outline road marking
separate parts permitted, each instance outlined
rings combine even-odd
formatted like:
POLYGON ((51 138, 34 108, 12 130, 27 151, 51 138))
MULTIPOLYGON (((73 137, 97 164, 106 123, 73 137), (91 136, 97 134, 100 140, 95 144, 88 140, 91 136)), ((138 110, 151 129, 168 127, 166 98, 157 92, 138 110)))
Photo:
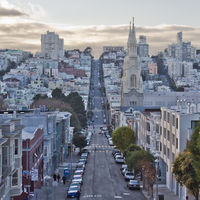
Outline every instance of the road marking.
POLYGON ((100 194, 96 194, 92 195, 84 195, 83 198, 102 198, 102 195, 100 194))
POLYGON ((115 199, 121 199, 123 197, 121 196, 114 196, 115 199))
POLYGON ((123 195, 128 196, 131 194, 129 193, 123 193, 123 195))

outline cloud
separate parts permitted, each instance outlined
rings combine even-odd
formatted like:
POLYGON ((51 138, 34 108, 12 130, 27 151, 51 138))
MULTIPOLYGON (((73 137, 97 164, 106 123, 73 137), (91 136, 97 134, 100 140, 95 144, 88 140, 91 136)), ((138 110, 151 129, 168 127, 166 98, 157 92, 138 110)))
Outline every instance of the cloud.
MULTIPOLYGON (((64 38, 65 46, 66 49, 73 49, 78 48, 83 49, 87 47, 87 46, 91 46, 96 57, 102 53, 103 46, 114 45, 112 46, 117 46, 121 45, 126 47, 128 37, 129 25, 123 25, 103 26, 105 25, 97 26, 75 26, 61 25, 51 24, 34 21, 29 21, 14 23, 0 23, 1 28, 0 31, 0 40, 1 48, 10 48, 21 49, 34 52, 40 51, 40 44, 41 34, 45 34, 47 30, 54 31, 59 34, 60 38, 64 38)), ((191 41, 193 46, 200 49, 200 42, 199 38, 200 34, 200 28, 196 27, 183 26, 175 25, 158 25, 160 26, 145 27, 137 26, 136 29, 137 41, 140 35, 146 35, 150 48, 150 54, 156 54, 160 51, 168 47, 169 44, 176 42, 176 35, 178 31, 183 31, 183 39, 186 41, 191 41)))
POLYGON ((13 9, 5 8, 0 5, 0 17, 14 17, 25 16, 29 16, 27 14, 16 9, 12 8, 13 9))

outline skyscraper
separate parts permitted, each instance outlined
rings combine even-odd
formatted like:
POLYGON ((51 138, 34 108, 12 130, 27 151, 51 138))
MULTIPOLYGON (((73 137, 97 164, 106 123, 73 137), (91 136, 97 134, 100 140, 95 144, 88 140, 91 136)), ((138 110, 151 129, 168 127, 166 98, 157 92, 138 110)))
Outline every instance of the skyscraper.
POLYGON ((146 36, 140 35, 139 38, 139 42, 137 46, 137 50, 139 58, 140 57, 148 57, 149 55, 149 46, 146 42, 146 36))
POLYGON ((48 58, 55 59, 62 58, 64 55, 64 39, 60 39, 58 34, 56 34, 53 32, 51 32, 47 31, 47 34, 42 34, 41 37, 41 53, 43 57, 48 58))

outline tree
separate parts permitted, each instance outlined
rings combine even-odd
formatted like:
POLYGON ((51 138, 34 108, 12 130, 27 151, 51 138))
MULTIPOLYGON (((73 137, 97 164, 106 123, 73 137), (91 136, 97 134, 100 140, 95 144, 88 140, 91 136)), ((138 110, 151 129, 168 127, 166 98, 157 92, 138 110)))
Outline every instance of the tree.
POLYGON ((131 152, 138 151, 142 150, 140 147, 135 144, 131 144, 125 149, 127 150, 125 150, 123 155, 126 157, 128 157, 129 156, 131 152))
POLYGON ((64 101, 69 104, 70 104, 74 111, 75 112, 77 113, 78 117, 82 127, 83 127, 83 128, 87 126, 87 119, 84 103, 82 97, 78 94, 80 93, 75 92, 71 92, 68 96, 64 98, 64 101))
POLYGON ((71 126, 72 126, 76 129, 73 131, 78 132, 82 129, 81 128, 80 122, 77 115, 73 110, 72 107, 68 104, 59 99, 58 99, 40 98, 36 100, 35 100, 32 105, 31 107, 34 108, 40 108, 41 106, 45 106, 45 109, 48 111, 56 111, 58 108, 61 111, 66 111, 71 113, 72 115, 70 121, 71 126))
POLYGON ((195 200, 198 200, 199 198, 199 190, 200 182, 198 177, 194 166, 194 162, 193 157, 191 152, 187 151, 185 151, 176 158, 173 165, 173 172, 177 181, 180 185, 185 185, 190 192, 195 198, 195 200))
POLYGON ((83 148, 86 146, 87 146, 87 142, 86 137, 78 133, 77 133, 73 135, 73 141, 72 139, 74 146, 75 144, 75 146, 80 148, 80 152, 82 149, 83 148))
POLYGON ((134 144, 135 142, 135 136, 134 132, 131 128, 127 127, 121 127, 117 129, 113 132, 112 137, 114 143, 120 151, 124 152, 126 149, 130 144, 134 144))
POLYGON ((46 95, 36 94, 33 99, 35 101, 41 99, 47 99, 49 97, 46 95))
POLYGON ((148 152, 144 150, 136 150, 132 152, 129 152, 129 156, 126 159, 127 164, 129 169, 132 170, 133 170, 133 169, 137 171, 142 169, 139 166, 139 162, 142 160, 146 160, 152 163, 154 163, 154 159, 153 155, 148 152))
POLYGON ((191 152, 193 160, 193 166, 195 170, 199 181, 200 181, 200 133, 199 135, 200 131, 200 123, 198 123, 194 130, 192 135, 191 138, 190 142, 187 145, 187 150, 191 152))
MULTIPOLYGON (((136 175, 139 172, 141 172, 143 180, 143 188, 147 190, 150 194, 152 198, 153 196, 153 184, 155 183, 156 177, 156 171, 154 165, 154 157, 148 152, 144 150, 134 150, 136 151, 129 152, 128 157, 126 157, 126 161, 129 170, 133 170, 134 169, 136 175)), ((133 147, 133 149, 136 149, 136 147, 133 147)))
POLYGON ((52 97, 58 99, 63 99, 64 98, 64 94, 63 94, 61 89, 57 88, 53 90, 52 93, 52 97))

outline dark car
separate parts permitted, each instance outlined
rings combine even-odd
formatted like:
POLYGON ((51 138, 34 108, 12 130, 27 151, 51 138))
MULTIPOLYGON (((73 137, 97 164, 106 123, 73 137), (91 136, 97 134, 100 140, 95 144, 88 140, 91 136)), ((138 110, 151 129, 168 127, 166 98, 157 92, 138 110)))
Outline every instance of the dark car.
POLYGON ((116 149, 114 149, 112 153, 113 157, 116 153, 121 153, 120 150, 116 149))
POLYGON ((131 189, 135 189, 140 190, 140 184, 138 180, 130 180, 128 184, 127 185, 128 188, 131 189))
POLYGON ((80 190, 79 189, 75 189, 71 188, 73 189, 69 189, 67 193, 67 197, 69 198, 73 198, 81 196, 80 195, 80 190))

